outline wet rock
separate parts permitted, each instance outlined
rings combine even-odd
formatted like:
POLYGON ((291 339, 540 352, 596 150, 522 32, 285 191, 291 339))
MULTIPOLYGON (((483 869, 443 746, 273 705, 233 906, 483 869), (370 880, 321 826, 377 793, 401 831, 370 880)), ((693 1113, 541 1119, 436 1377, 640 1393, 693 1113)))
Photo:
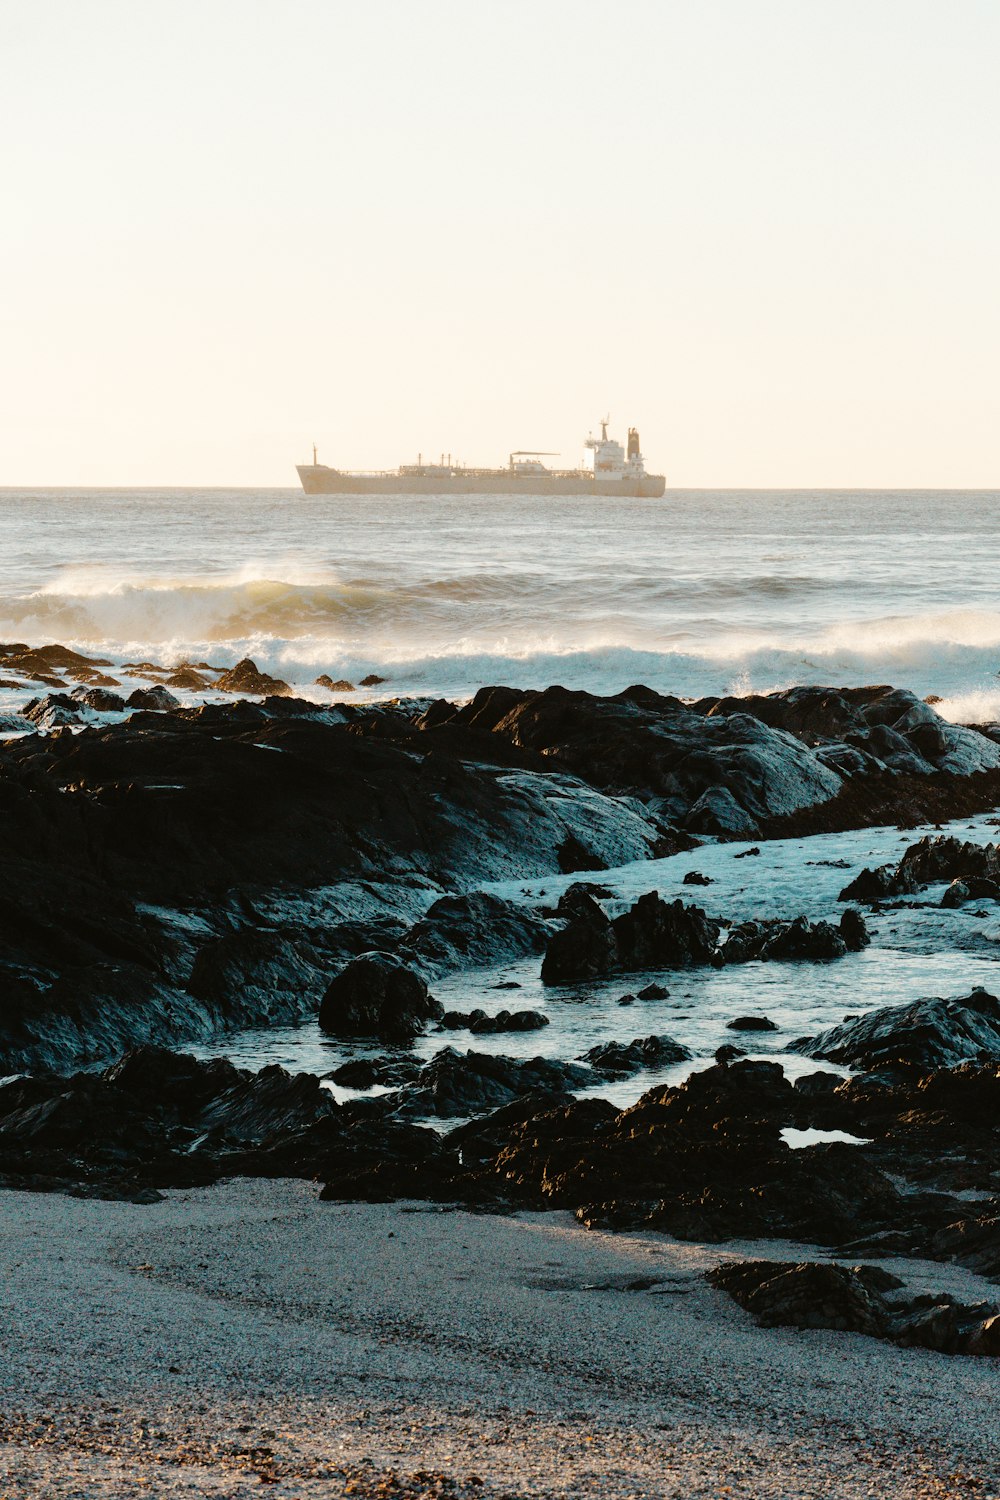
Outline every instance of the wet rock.
POLYGON ((859 952, 870 943, 870 937, 867 925, 862 915, 857 909, 852 907, 843 912, 839 925, 840 935, 844 942, 848 952, 859 952))
POLYGON ((79 703, 100 713, 109 712, 124 712, 126 705, 123 696, 104 687, 94 687, 90 688, 75 688, 70 696, 79 703))
POLYGON ((421 1033, 429 1022, 440 1019, 444 1008, 429 995, 427 984, 417 972, 390 954, 375 952, 356 957, 329 982, 320 1007, 318 1024, 327 1033, 342 1036, 376 1036, 391 1041, 409 1041, 421 1033))
POLYGON ((351 692, 355 691, 354 685, 345 679, 334 680, 327 674, 321 674, 315 681, 315 685, 325 688, 329 691, 338 692, 351 692))
POLYGON ((293 690, 286 682, 259 671, 255 663, 250 658, 244 658, 236 666, 220 675, 214 684, 214 690, 236 694, 266 697, 273 696, 293 696, 293 690))
POLYGON ((159 1048, 136 1049, 103 1073, 77 1074, 68 1079, 45 1075, 21 1079, 0 1090, 0 1184, 152 1201, 156 1188, 209 1182, 229 1173, 309 1174, 328 1153, 330 1132, 338 1133, 337 1104, 315 1076, 288 1074, 276 1066, 253 1075, 222 1060, 203 1062, 159 1048))
POLYGON ((689 1049, 667 1036, 651 1035, 644 1038, 638 1038, 629 1043, 609 1042, 596 1045, 582 1055, 582 1060, 588 1063, 599 1072, 610 1078, 627 1076, 640 1071, 665 1067, 689 1059, 692 1055, 689 1049))
POLYGON ((212 685, 207 677, 193 667, 186 665, 176 668, 165 680, 165 686, 176 690, 195 691, 202 691, 212 685))
POLYGON ((665 987, 653 981, 638 991, 637 998, 643 1000, 657 1000, 669 998, 669 990, 665 987))
POLYGON ((727 1023, 727 1029, 748 1032, 773 1032, 779 1029, 776 1023, 763 1016, 742 1016, 733 1019, 727 1023))
POLYGON ((605 975, 619 967, 619 953, 616 934, 612 923, 598 903, 588 896, 582 896, 575 902, 574 913, 566 927, 549 938, 541 971, 542 982, 546 984, 572 983, 605 975))
POLYGON ((478 890, 467 895, 443 897, 432 905, 423 918, 410 929, 400 944, 400 955, 419 964, 425 974, 436 976, 464 968, 495 967, 542 950, 550 930, 548 924, 536 915, 494 895, 478 890))
POLYGON ((441 1028, 450 1030, 467 1029, 477 1035, 532 1031, 541 1029, 550 1024, 549 1017, 535 1010, 527 1009, 516 1011, 503 1010, 491 1016, 480 1008, 470 1012, 448 1011, 442 1017, 440 1022, 441 1028))
POLYGON ((139 688, 132 692, 126 701, 126 707, 137 710, 158 711, 167 711, 179 707, 179 700, 163 685, 159 684, 149 688, 139 688))
POLYGON ((693 832, 734 834, 755 831, 762 816, 806 806, 836 795, 842 778, 819 763, 814 753, 793 737, 740 711, 712 716, 639 685, 609 699, 556 687, 540 692, 520 692, 507 688, 483 688, 469 705, 454 714, 436 732, 478 731, 542 754, 553 767, 566 769, 604 790, 636 791, 660 799, 665 823, 680 823, 693 832))
POLYGON ((666 904, 655 891, 640 897, 630 910, 611 921, 596 902, 579 903, 567 927, 550 937, 542 967, 542 979, 545 984, 572 983, 610 973, 664 967, 710 964, 716 954, 721 925, 707 917, 698 907, 685 907, 680 900, 666 904))
POLYGON ((70 679, 86 687, 99 688, 115 688, 121 685, 118 679, 108 674, 90 668, 82 669, 77 668, 68 670, 66 674, 70 679))
POLYGON ((927 1072, 985 1058, 1000 1058, 1000 1000, 981 988, 960 999, 927 998, 905 1005, 880 1008, 809 1038, 800 1039, 790 1044, 792 1050, 872 1072, 906 1066, 927 1072))
POLYGON ((811 922, 803 916, 791 921, 776 919, 746 922, 729 929, 722 943, 723 925, 696 906, 686 906, 679 900, 665 903, 656 891, 640 897, 629 910, 612 920, 595 901, 582 894, 573 902, 571 918, 566 927, 550 936, 542 966, 542 979, 545 984, 577 983, 608 974, 655 969, 766 961, 829 961, 846 955, 849 947, 840 932, 826 921, 811 922))
POLYGON ((382 684, 387 680, 375 673, 371 673, 360 679, 360 686, 365 687, 374 687, 382 684))
POLYGON ((579 1063, 557 1061, 539 1057, 523 1060, 472 1052, 462 1054, 450 1047, 442 1050, 419 1073, 412 1088, 397 1096, 390 1096, 385 1102, 394 1106, 396 1115, 450 1118, 469 1116, 495 1109, 529 1093, 563 1095, 567 1090, 592 1086, 604 1080, 598 1072, 579 1063))
POLYGON ((707 886, 714 883, 711 878, 696 870, 692 870, 687 872, 683 878, 683 885, 702 886, 707 886))
POLYGON ((230 1025, 290 1024, 316 1012, 324 993, 332 964, 304 944, 275 931, 248 928, 229 933, 197 951, 187 987, 190 993, 207 1004, 230 1025))
POLYGON ((355 1059, 341 1065, 329 1075, 330 1080, 343 1087, 361 1090, 367 1090, 377 1086, 395 1088, 413 1083, 420 1073, 421 1065, 415 1058, 393 1058, 355 1059))
POLYGON ((721 1065, 725 1065, 747 1055, 745 1050, 733 1044, 722 1044, 713 1054, 715 1062, 721 1065))
POLYGON ((970 876, 964 879, 954 879, 948 887, 942 898, 941 905, 946 908, 955 908, 971 900, 1000 900, 1000 884, 996 879, 980 876, 970 876))
MULTIPOLYGON (((912 894, 929 885, 944 882, 962 882, 971 894, 995 897, 1000 890, 1000 849, 994 844, 981 845, 963 841, 951 836, 926 836, 907 849, 898 863, 865 870, 841 892, 840 900, 856 899, 869 902, 896 896, 912 894)), ((964 897, 948 899, 947 893, 944 905, 958 905, 964 897)))
POLYGON ((22 717, 35 726, 38 731, 47 732, 60 727, 79 725, 85 721, 80 704, 67 694, 59 693, 51 693, 42 698, 30 700, 21 711, 22 717))
POLYGON ((584 845, 575 834, 569 833, 558 848, 559 869, 562 873, 569 874, 578 872, 603 870, 607 868, 607 862, 584 845))
POLYGON ((734 855, 734 859, 742 859, 759 856, 761 852, 759 847, 754 846, 739 852, 734 855))
POLYGON ((52 644, 39 647, 31 647, 23 643, 11 643, 0 646, 0 659, 6 669, 28 676, 45 673, 67 672, 77 670, 86 671, 113 665, 108 659, 89 657, 62 645, 52 644))
POLYGON ((766 938, 760 950, 759 957, 763 960, 792 960, 829 961, 843 956, 847 951, 847 944, 839 932, 829 923, 822 921, 811 923, 804 917, 800 917, 789 923, 783 924, 770 936, 766 938))

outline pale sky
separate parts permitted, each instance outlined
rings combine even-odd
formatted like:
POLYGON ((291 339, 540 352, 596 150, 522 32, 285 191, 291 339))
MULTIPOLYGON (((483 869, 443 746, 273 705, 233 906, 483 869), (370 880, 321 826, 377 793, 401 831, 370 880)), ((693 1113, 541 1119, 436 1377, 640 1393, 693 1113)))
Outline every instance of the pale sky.
POLYGON ((502 462, 513 447, 554 448, 575 463, 583 436, 608 411, 616 434, 637 423, 648 463, 674 486, 1000 486, 1000 0, 239 0, 0 0, 0 485, 296 484, 293 466, 318 443, 321 461, 345 467, 389 466, 444 451, 471 462, 502 462))

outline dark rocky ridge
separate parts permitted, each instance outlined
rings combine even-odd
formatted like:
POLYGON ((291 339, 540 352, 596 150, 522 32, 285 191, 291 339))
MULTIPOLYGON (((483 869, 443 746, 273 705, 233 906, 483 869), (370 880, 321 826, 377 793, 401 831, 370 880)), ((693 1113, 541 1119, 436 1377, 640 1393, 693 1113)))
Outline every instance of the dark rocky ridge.
MULTIPOLYGON (((808 689, 751 700, 707 700, 692 706, 638 688, 608 699, 551 689, 542 694, 486 689, 464 710, 441 704, 424 713, 394 704, 326 709, 292 698, 132 713, 125 723, 25 738, 0 746, 0 802, 8 854, 0 874, 0 1065, 12 1069, 113 1057, 136 1041, 184 1042, 227 1027, 295 1019, 315 1009, 318 994, 344 960, 366 948, 392 948, 404 929, 295 917, 295 905, 337 882, 424 883, 454 894, 406 939, 428 977, 452 964, 495 962, 545 941, 544 922, 469 893, 482 880, 623 863, 686 846, 691 827, 724 826, 708 807, 737 802, 742 832, 748 817, 768 825, 833 809, 844 788, 882 798, 886 785, 937 801, 998 794, 1000 750, 983 735, 945 725, 910 697, 879 688, 842 693, 808 689), (197 953, 248 932, 269 952, 266 985, 227 963, 208 985, 197 953), (853 734, 860 759, 830 752, 853 734), (287 916, 268 918, 280 892, 287 916)), ((50 647, 44 660, 12 646, 9 662, 93 674, 103 665, 50 647)), ((69 695, 54 711, 93 716, 94 710, 69 695)))
MULTIPOLYGON (((691 705, 638 686, 609 699, 553 687, 537 693, 501 688, 483 689, 465 709, 439 703, 420 720, 422 727, 462 737, 470 733, 500 736, 517 746, 544 754, 549 761, 606 790, 629 791, 652 798, 662 815, 692 832, 752 836, 776 821, 813 809, 822 823, 821 809, 857 784, 876 783, 886 797, 885 774, 910 778, 964 778, 1000 770, 1000 749, 981 732, 947 723, 912 693, 883 686, 857 689, 798 688, 743 698, 705 698, 691 705)), ((917 794, 912 779, 903 790, 904 799, 917 794)), ((852 826, 837 820, 828 827, 852 826)))
POLYGON ((903 1288, 903 1282, 878 1267, 757 1261, 723 1265, 708 1273, 707 1279, 752 1313, 761 1327, 788 1326, 858 1332, 906 1347, 918 1346, 944 1353, 978 1356, 1000 1356, 1000 1306, 992 1302, 965 1307, 948 1294, 895 1297, 888 1295, 903 1288))
POLYGON ((870 941, 863 918, 852 908, 843 914, 839 930, 826 921, 810 922, 804 917, 793 919, 758 919, 731 926, 682 901, 664 902, 654 890, 643 895, 626 911, 612 919, 592 897, 581 891, 572 899, 568 924, 549 938, 542 967, 543 983, 553 985, 576 983, 604 975, 656 969, 731 965, 753 961, 829 961, 859 950, 870 941))

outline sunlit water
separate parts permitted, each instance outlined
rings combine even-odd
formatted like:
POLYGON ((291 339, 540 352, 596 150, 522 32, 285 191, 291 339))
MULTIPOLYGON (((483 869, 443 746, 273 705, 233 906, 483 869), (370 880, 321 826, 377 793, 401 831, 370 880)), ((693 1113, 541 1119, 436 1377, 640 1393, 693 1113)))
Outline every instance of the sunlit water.
MULTIPOLYGON (((787 962, 755 963, 718 969, 663 970, 556 988, 542 986, 538 955, 497 969, 465 972, 436 981, 431 990, 447 1009, 495 1011, 527 1007, 544 1012, 551 1023, 540 1031, 481 1036, 434 1030, 400 1051, 427 1061, 444 1046, 517 1057, 577 1058, 598 1042, 622 1041, 652 1034, 669 1036, 691 1049, 693 1060, 598 1087, 593 1091, 624 1105, 657 1082, 678 1082, 694 1069, 711 1065, 717 1047, 731 1042, 753 1056, 781 1061, 790 1077, 830 1067, 788 1050, 790 1041, 840 1023, 846 1016, 931 995, 961 995, 979 986, 996 991, 1000 983, 1000 908, 994 902, 973 902, 958 911, 941 909, 942 885, 869 918, 872 946, 830 963, 787 962), (728 1021, 746 1015, 767 1016, 779 1030, 752 1034, 728 1030, 728 1021), (618 1002, 654 980, 670 990, 666 999, 618 1002), (495 988, 513 981, 519 989, 495 988)), ((760 856, 737 858, 749 845, 716 845, 591 876, 566 876, 487 887, 508 898, 552 902, 573 881, 588 880, 615 894, 620 908, 651 888, 737 922, 757 915, 840 920, 839 892, 863 866, 895 862, 907 845, 932 828, 914 830, 875 829, 760 844, 760 856), (693 868, 710 877, 710 887, 684 886, 682 877, 693 868)), ((201 1056, 225 1056, 255 1070, 271 1062, 324 1075, 352 1057, 384 1055, 387 1048, 326 1037, 314 1021, 299 1026, 241 1033, 192 1050, 201 1056)), ((995 840, 995 821, 983 817, 949 825, 947 832, 978 842, 995 840)))
POLYGON ((388 678, 386 693, 462 696, 489 682, 541 687, 554 682, 611 693, 636 682, 683 695, 770 688, 804 682, 887 682, 944 697, 948 716, 971 721, 1000 714, 1000 492, 670 492, 661 500, 516 497, 308 497, 289 491, 14 492, 0 490, 0 639, 59 640, 110 655, 172 659, 206 656, 227 665, 248 652, 264 667, 307 687, 320 672, 354 681, 372 671, 388 678))
MULTIPOLYGON (((356 681, 371 671, 388 678, 381 695, 466 696, 490 682, 542 687, 553 682, 610 693, 637 682, 680 695, 765 690, 791 684, 885 682, 942 697, 941 712, 964 722, 1000 717, 1000 492, 670 492, 661 500, 500 497, 308 497, 289 491, 0 492, 0 640, 57 641, 121 660, 203 658, 227 666, 246 654, 322 703, 331 696, 313 684, 319 672, 356 681)), ((641 982, 617 980, 563 991, 544 991, 536 957, 497 973, 453 976, 433 988, 449 1008, 530 1006, 546 1011, 552 1024, 541 1032, 474 1038, 463 1032, 430 1034, 414 1047, 424 1059, 446 1044, 514 1055, 577 1056, 598 1041, 664 1033, 692 1048, 700 1067, 728 1040, 802 1068, 815 1066, 785 1052, 788 1040, 872 1006, 991 984, 1000 940, 998 909, 942 913, 929 906, 879 916, 872 948, 831 965, 771 964, 663 976, 670 998, 623 1007, 616 1000, 641 982), (726 1030, 726 1021, 747 1012, 769 1015, 781 1030, 751 1039, 726 1030), (516 980, 520 990, 493 990, 500 980, 516 980)), ((738 862, 732 845, 595 877, 625 899, 652 888, 696 902, 717 915, 839 915, 836 893, 861 865, 893 857, 908 839, 889 829, 763 847, 761 857, 738 862), (704 890, 679 884, 694 865, 717 882, 704 890), (816 863, 846 859, 848 871, 816 863)), ((256 1067, 274 1061, 323 1073, 366 1049, 328 1040, 312 1025, 224 1038, 210 1050, 256 1067)), ((624 1103, 658 1078, 682 1076, 684 1067, 601 1088, 624 1103)), ((525 887, 525 897, 556 898, 566 879, 525 887)), ((995 831, 980 819, 972 836, 985 839, 995 831)), ((24 695, 0 689, 0 709, 24 695)))

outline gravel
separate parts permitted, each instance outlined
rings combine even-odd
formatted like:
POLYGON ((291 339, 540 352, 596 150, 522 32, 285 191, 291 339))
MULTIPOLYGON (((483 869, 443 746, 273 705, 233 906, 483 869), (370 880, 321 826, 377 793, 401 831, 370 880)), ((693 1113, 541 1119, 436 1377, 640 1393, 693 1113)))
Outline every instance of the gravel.
MULTIPOLYGON (((321 1205, 309 1183, 240 1180, 144 1206, 19 1193, 0 1194, 0 1256, 5 1284, 0 1371, 0 1497, 258 1496, 265 1485, 274 1497, 420 1496, 755 1497, 998 1497, 1000 1361, 956 1359, 826 1331, 763 1330, 701 1275, 725 1256, 816 1257, 816 1252, 780 1242, 707 1248, 648 1235, 586 1233, 566 1214, 496 1217, 407 1205, 321 1205)), ((947 1288, 969 1301, 996 1296, 996 1288, 950 1266, 886 1261, 914 1289, 947 1288)))

